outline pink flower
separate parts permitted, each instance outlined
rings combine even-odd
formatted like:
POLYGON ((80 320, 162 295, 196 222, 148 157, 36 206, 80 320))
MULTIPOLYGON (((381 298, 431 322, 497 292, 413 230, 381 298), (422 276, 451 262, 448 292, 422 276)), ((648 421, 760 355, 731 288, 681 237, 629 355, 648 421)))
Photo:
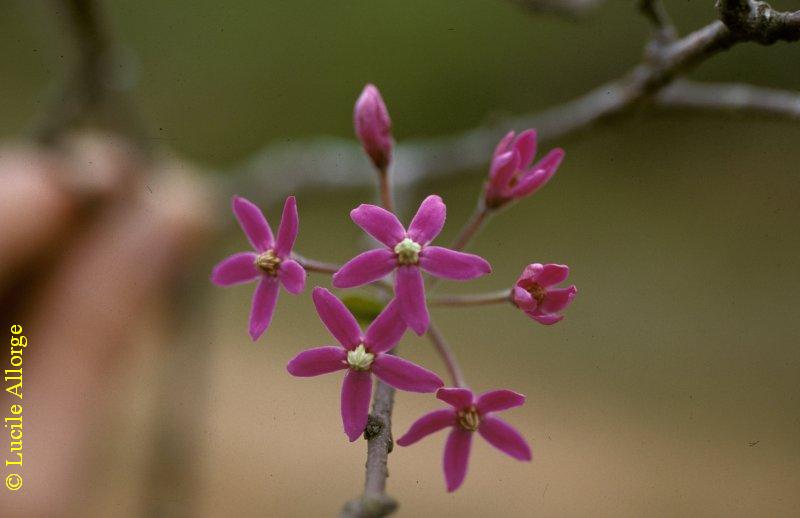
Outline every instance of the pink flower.
POLYGON ((546 156, 536 163, 531 165, 536 153, 537 145, 537 137, 535 129, 530 129, 523 132, 515 139, 515 134, 512 130, 499 142, 494 152, 490 170, 489 179, 485 187, 484 198, 487 208, 497 208, 513 200, 517 200, 532 194, 546 184, 555 173, 564 156, 564 151, 559 148, 551 150, 546 156))
POLYGON ((299 221, 295 197, 290 195, 286 200, 276 240, 268 223, 260 209, 251 202, 242 197, 234 196, 232 202, 233 212, 255 251, 237 253, 223 260, 214 267, 211 277, 212 282, 220 286, 230 286, 258 280, 252 302, 249 326, 250 337, 255 341, 263 334, 270 324, 278 297, 279 281, 289 293, 296 294, 301 292, 305 285, 306 273, 300 264, 290 258, 292 249, 298 232, 299 221))
POLYGON ((408 446, 435 432, 448 427, 452 427, 446 442, 444 456, 444 471, 448 493, 459 488, 465 479, 473 434, 476 431, 494 447, 518 460, 530 461, 532 457, 531 451, 525 439, 510 425, 496 417, 491 413, 520 406, 525 402, 525 396, 509 390, 496 390, 483 393, 476 399, 471 390, 464 388, 441 388, 436 392, 436 397, 454 407, 433 411, 419 418, 403 436, 396 441, 399 446, 408 446))
POLYGON ((554 288, 555 285, 565 281, 569 273, 569 267, 565 265, 534 263, 526 266, 513 289, 512 298, 514 303, 534 320, 546 325, 553 324, 563 319, 563 315, 557 314, 569 305, 577 294, 577 289, 573 284, 566 288, 554 288))
POLYGON ((363 335, 356 320, 342 302, 326 289, 318 287, 313 290, 313 300, 321 320, 341 345, 315 348, 303 351, 288 363, 287 369, 291 375, 302 377, 315 376, 340 370, 346 370, 341 393, 341 410, 344 430, 351 442, 356 440, 366 427, 372 390, 372 374, 397 389, 421 393, 434 392, 443 385, 442 380, 434 373, 406 360, 387 353, 401 338, 407 326, 398 315, 396 302, 392 301, 371 324, 363 335))
POLYGON ((387 247, 363 252, 344 265, 333 277, 333 285, 338 288, 356 287, 378 280, 396 270, 395 290, 400 312, 408 325, 418 334, 423 334, 428 328, 429 318, 421 269, 435 276, 455 280, 466 280, 478 277, 491 272, 491 267, 487 261, 475 255, 459 252, 429 244, 442 230, 446 216, 446 208, 440 196, 430 195, 423 201, 406 231, 395 215, 380 207, 363 204, 351 212, 351 219, 366 232, 387 247))
POLYGON ((386 107, 379 91, 373 84, 367 84, 363 90, 354 107, 354 124, 357 136, 360 140, 365 151, 379 170, 385 171, 391 159, 392 149, 391 121, 386 107))

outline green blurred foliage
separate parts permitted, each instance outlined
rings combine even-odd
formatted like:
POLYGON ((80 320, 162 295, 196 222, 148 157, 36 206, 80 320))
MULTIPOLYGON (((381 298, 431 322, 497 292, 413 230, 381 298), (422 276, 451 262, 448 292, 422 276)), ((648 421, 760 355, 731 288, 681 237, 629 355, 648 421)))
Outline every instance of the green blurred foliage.
MULTIPOLYGON (((168 2, 112 0, 105 2, 108 18, 134 69, 124 73, 137 79, 136 97, 154 135, 186 155, 213 165, 231 164, 271 141, 321 134, 352 136, 350 107, 365 82, 378 83, 391 109, 397 137, 441 134, 468 127, 497 116, 534 111, 571 98, 628 70, 640 57, 649 30, 631 1, 612 1, 577 22, 546 16, 530 16, 509 2, 490 0, 322 2, 318 0, 216 2, 209 0, 168 2)), ((63 18, 54 3, 6 0, 0 20, 0 58, 4 71, 0 89, 0 135, 16 135, 30 123, 72 56, 72 46, 65 44, 63 18)), ((763 85, 800 89, 800 74, 783 63, 799 61, 800 47, 781 44, 768 48, 747 44, 702 66, 697 76, 722 80, 748 80, 763 85)), ((713 1, 666 2, 681 31, 691 31, 714 19, 713 1)))

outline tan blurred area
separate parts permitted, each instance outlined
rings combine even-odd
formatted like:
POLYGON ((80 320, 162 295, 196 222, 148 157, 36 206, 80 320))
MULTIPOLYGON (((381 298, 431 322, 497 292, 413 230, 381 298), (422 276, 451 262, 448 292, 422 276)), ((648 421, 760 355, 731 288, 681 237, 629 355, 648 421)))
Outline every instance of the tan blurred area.
POLYGON ((67 139, 61 148, 48 150, 14 144, 6 145, 0 157, 0 180, 2 184, 2 268, 4 328, 19 325, 30 343, 23 353, 22 400, 5 398, 22 405, 23 429, 23 489, 13 493, 6 491, 0 503, 1 516, 43 516, 76 515, 89 503, 86 486, 109 407, 108 394, 117 391, 117 380, 131 360, 137 358, 145 348, 136 337, 139 329, 150 329, 159 318, 153 308, 174 289, 181 270, 192 264, 191 257, 209 233, 210 218, 206 187, 189 165, 169 161, 147 165, 124 140, 96 133, 67 139))

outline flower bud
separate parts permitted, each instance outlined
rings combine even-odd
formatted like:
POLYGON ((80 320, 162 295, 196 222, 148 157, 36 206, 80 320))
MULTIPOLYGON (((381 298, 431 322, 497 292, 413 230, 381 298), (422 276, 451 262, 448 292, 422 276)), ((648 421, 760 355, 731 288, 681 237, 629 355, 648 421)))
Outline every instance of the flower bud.
POLYGON ((484 204, 491 209, 497 209, 508 203, 529 196, 545 185, 554 175, 564 156, 564 151, 559 148, 553 149, 537 162, 533 163, 537 148, 537 136, 535 130, 531 129, 523 132, 517 136, 513 131, 508 133, 499 143, 494 152, 490 169, 489 178, 485 186, 484 195, 484 204))
POLYGON ((386 171, 391 160, 392 148, 391 121, 386 107, 379 91, 373 84, 367 84, 363 90, 355 105, 354 112, 354 125, 356 133, 366 153, 380 171, 386 171))

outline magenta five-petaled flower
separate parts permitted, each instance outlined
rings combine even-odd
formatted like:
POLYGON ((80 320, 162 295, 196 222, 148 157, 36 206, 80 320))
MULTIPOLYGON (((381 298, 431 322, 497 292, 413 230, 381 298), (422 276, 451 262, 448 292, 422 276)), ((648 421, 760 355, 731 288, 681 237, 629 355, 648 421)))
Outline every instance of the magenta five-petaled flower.
POLYGON ((385 248, 371 250, 358 255, 343 266, 333 277, 333 285, 338 288, 356 287, 381 279, 396 270, 395 291, 400 313, 410 328, 420 335, 427 331, 429 318, 421 269, 437 277, 456 280, 469 280, 491 272, 491 267, 487 261, 476 255, 459 252, 429 244, 442 230, 446 217, 446 206, 438 195, 430 195, 422 202, 407 231, 394 214, 378 206, 363 204, 351 212, 351 219, 366 232, 383 244, 385 248))
POLYGON ((377 87, 368 83, 363 90, 354 107, 354 127, 365 151, 379 170, 386 171, 391 159, 392 147, 391 122, 387 108, 377 87))
POLYGON ((317 287, 313 291, 313 300, 321 320, 340 345, 315 348, 303 351, 288 363, 287 369, 291 375, 302 377, 315 376, 340 370, 346 370, 341 393, 341 411, 345 434, 354 442, 366 428, 372 391, 372 374, 397 389, 425 393, 434 392, 443 385, 442 380, 434 373, 408 361, 387 353, 401 338, 406 328, 405 322, 399 317, 396 301, 391 302, 371 324, 363 335, 355 318, 339 299, 324 288, 317 287))
POLYGON ((564 318, 558 313, 569 305, 577 294, 577 288, 573 285, 563 288, 553 287, 567 279, 569 272, 569 267, 565 265, 534 263, 526 266, 513 288, 512 297, 514 303, 534 320, 546 325, 554 324, 564 318))
POLYGON ((256 205, 242 197, 234 196, 232 202, 233 211, 241 227, 253 247, 254 252, 240 252, 225 259, 215 266, 211 276, 212 282, 221 286, 229 286, 259 280, 253 296, 249 325, 249 332, 252 339, 257 340, 269 326, 277 302, 280 283, 289 293, 298 294, 305 288, 306 273, 300 264, 291 259, 291 253, 298 231, 299 223, 295 197, 291 196, 286 199, 276 240, 264 215, 256 205))
POLYGON ((520 133, 515 140, 515 133, 511 130, 498 144, 494 152, 490 168, 489 179, 485 187, 484 202, 488 208, 497 208, 511 201, 520 199, 532 194, 546 184, 555 173, 564 156, 564 150, 557 148, 552 150, 543 158, 531 166, 537 150, 537 134, 533 128, 520 133))
POLYGON ((471 390, 464 388, 440 388, 436 394, 437 398, 447 403, 452 407, 431 412, 419 418, 396 443, 401 446, 408 446, 435 432, 448 427, 452 428, 446 441, 443 464, 447 490, 451 492, 459 488, 465 479, 473 436, 476 431, 490 444, 513 458, 523 461, 530 461, 532 457, 531 450, 524 438, 510 425, 492 414, 495 412, 521 406, 525 400, 525 396, 509 390, 497 390, 486 392, 475 398, 471 390))

